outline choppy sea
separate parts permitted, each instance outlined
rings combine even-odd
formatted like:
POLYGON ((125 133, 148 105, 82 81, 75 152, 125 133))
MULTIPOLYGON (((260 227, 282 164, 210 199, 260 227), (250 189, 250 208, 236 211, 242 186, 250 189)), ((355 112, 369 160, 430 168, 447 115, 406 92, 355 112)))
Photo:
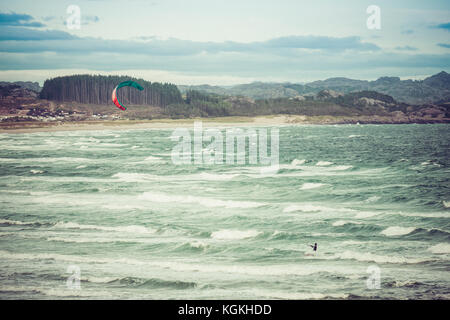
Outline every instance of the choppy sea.
POLYGON ((450 299, 450 124, 423 125, 387 125, 279 126, 279 171, 269 175, 261 174, 259 164, 175 165, 170 157, 175 143, 170 139, 173 129, 117 130, 0 134, 0 299, 330 299, 450 299), (318 243, 317 253, 310 245, 318 243))

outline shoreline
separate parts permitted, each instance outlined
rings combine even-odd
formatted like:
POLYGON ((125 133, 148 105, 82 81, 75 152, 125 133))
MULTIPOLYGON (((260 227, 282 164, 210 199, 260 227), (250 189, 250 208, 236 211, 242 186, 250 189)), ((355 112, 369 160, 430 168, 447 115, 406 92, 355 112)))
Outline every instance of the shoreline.
POLYGON ((450 123, 450 118, 421 118, 409 119, 374 116, 370 117, 352 117, 314 116, 316 117, 297 115, 270 115, 266 116, 236 117, 204 118, 174 119, 138 120, 110 120, 67 122, 8 122, 0 123, 0 133, 28 133, 69 131, 92 130, 119 130, 142 129, 172 129, 180 127, 193 126, 194 122, 201 121, 204 127, 237 127, 260 126, 301 125, 320 125, 371 124, 425 124, 450 123))

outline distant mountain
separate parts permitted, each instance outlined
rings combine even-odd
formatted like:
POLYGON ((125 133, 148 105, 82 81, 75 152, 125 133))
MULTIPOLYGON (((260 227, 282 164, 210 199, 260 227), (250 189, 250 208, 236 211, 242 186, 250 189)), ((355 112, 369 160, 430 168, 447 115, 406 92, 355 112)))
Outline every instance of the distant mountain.
POLYGON ((183 94, 189 90, 194 90, 212 94, 235 96, 243 96, 255 99, 267 99, 287 97, 294 97, 299 95, 298 91, 289 87, 288 84, 274 83, 253 82, 249 84, 243 84, 230 87, 211 86, 207 85, 187 86, 177 86, 183 94))
POLYGON ((16 85, 22 88, 34 91, 34 92, 38 93, 42 90, 42 86, 41 88, 38 82, 25 81, 27 82, 22 81, 18 81, 16 82, 0 82, 0 86, 16 85))
POLYGON ((396 101, 412 104, 420 104, 446 101, 450 101, 450 74, 444 71, 423 80, 402 80, 398 77, 381 77, 374 81, 358 80, 339 77, 316 81, 304 84, 282 83, 269 83, 257 82, 229 87, 209 86, 205 85, 201 86, 179 86, 181 92, 186 92, 186 90, 196 90, 211 93, 233 96, 245 96, 254 99, 287 98, 293 98, 306 95, 314 95, 325 89, 345 94, 346 93, 361 91, 375 91, 392 96, 396 101))

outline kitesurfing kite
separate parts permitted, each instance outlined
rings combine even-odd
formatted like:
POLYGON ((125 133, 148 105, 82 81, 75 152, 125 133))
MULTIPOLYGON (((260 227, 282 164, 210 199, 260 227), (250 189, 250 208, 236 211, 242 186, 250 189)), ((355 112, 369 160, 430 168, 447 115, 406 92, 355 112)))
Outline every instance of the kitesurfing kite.
POLYGON ((125 81, 123 82, 122 82, 115 87, 112 93, 112 100, 115 105, 120 109, 122 110, 126 110, 127 109, 126 107, 122 105, 117 96, 117 90, 122 87, 129 86, 130 86, 142 91, 144 88, 136 82, 134 81, 125 81))

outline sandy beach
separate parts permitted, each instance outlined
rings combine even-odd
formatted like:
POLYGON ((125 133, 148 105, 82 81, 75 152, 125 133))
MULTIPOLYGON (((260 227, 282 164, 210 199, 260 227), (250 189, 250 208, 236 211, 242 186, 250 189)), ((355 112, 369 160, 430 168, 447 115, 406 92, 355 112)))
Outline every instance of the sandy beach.
POLYGON ((85 130, 119 130, 142 129, 168 129, 180 127, 189 127, 193 126, 194 122, 201 121, 204 127, 237 127, 260 126, 304 125, 309 125, 313 124, 322 125, 347 124, 393 124, 416 123, 448 123, 450 119, 416 118, 418 119, 401 119, 389 117, 372 116, 350 117, 316 116, 315 117, 299 115, 272 115, 268 116, 248 117, 229 117, 207 118, 177 119, 133 120, 114 120, 67 122, 12 122, 0 123, 0 133, 24 133, 85 130))
POLYGON ((286 116, 249 117, 234 117, 212 118, 181 119, 177 120, 173 119, 143 120, 127 120, 105 121, 91 121, 69 122, 26 122, 6 123, 0 124, 0 133, 27 133, 42 132, 65 131, 88 130, 118 130, 141 129, 168 129, 180 127, 192 126, 194 122, 201 121, 204 127, 259 126, 284 125, 289 124, 297 124, 304 123, 307 117, 297 116, 286 116))

